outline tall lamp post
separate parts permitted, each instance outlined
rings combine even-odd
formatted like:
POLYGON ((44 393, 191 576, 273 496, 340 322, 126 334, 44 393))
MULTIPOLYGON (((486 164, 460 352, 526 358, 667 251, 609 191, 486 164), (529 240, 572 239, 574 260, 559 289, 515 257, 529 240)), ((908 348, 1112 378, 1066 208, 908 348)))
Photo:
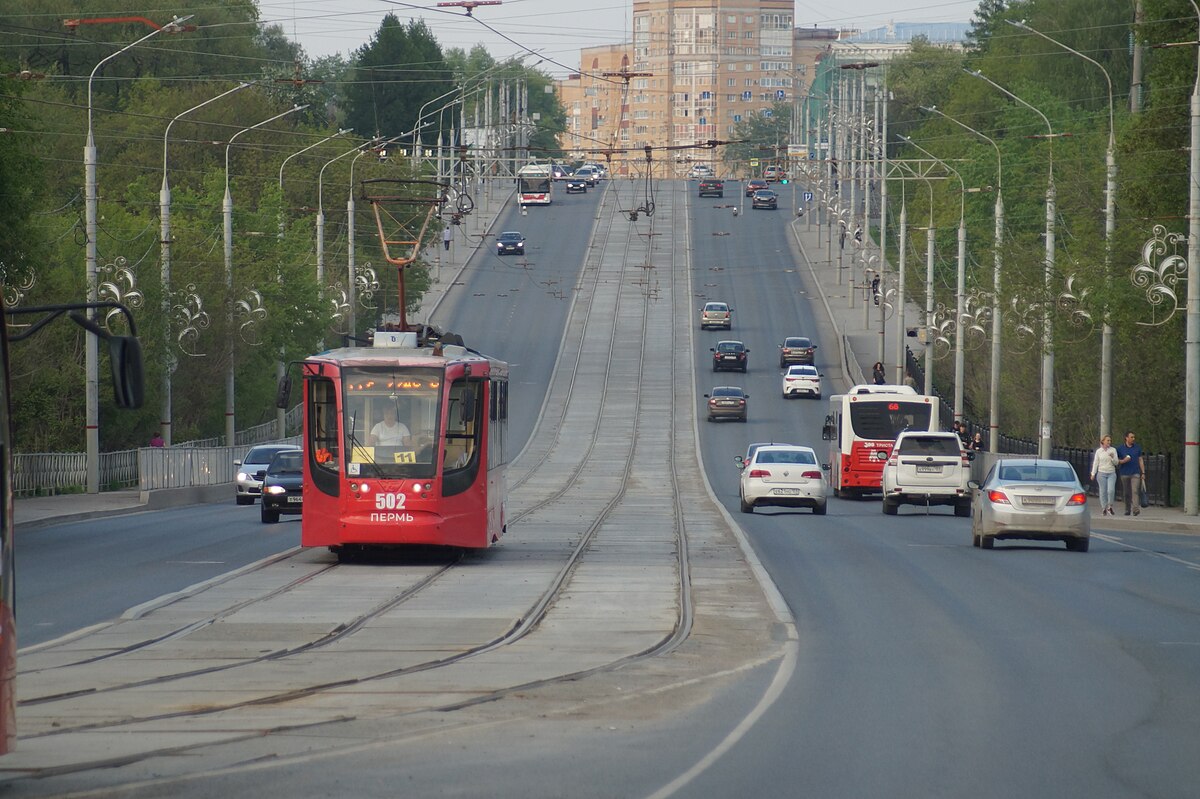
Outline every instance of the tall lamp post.
POLYGON ((164 327, 164 353, 160 433, 166 447, 172 444, 172 382, 173 358, 171 340, 171 301, 170 297, 171 275, 171 193, 168 178, 168 144, 170 131, 175 122, 189 114, 216 101, 249 87, 253 83, 242 83, 237 86, 190 108, 175 116, 167 125, 163 137, 163 175, 160 192, 160 279, 162 290, 161 308, 164 327))
MULTIPOLYGON (((174 33, 182 31, 182 24, 193 16, 176 17, 164 27, 157 27, 148 34, 108 55, 97 63, 89 75, 87 87, 87 132, 84 153, 85 181, 85 218, 86 244, 85 248, 87 295, 88 302, 96 302, 98 298, 97 262, 98 208, 97 157, 93 129, 93 79, 104 64, 121 54, 163 32, 174 33)), ((98 392, 99 352, 97 336, 85 336, 85 428, 87 475, 87 493, 99 493, 99 397, 98 392)))
POLYGON ((957 178, 960 184, 960 222, 957 235, 957 260, 954 376, 954 421, 961 422, 963 417, 965 361, 963 347, 963 332, 962 318, 964 314, 965 288, 966 234, 965 221, 965 185, 959 172, 944 161, 908 137, 901 135, 900 138, 940 164, 957 178))
MULTIPOLYGON (((1189 174, 1187 305, 1185 355, 1186 361, 1185 384, 1185 429, 1184 486, 1185 514, 1194 516, 1200 513, 1200 413, 1200 58, 1198 58, 1196 77, 1190 101, 1190 151, 1189 174)), ((1200 8, 1194 0, 1189 0, 1195 11, 1200 25, 1200 8)))
POLYGON ((996 150, 997 164, 997 182, 994 215, 995 220, 993 254, 994 258, 993 281, 992 329, 989 400, 989 451, 999 453, 999 399, 1002 317, 1000 298, 1001 286, 1002 247, 1004 235, 1004 211, 1002 195, 1002 163, 1000 150, 996 142, 988 136, 939 110, 934 106, 921 106, 921 110, 936 114, 987 141, 996 150))
POLYGON ((1049 165, 1045 215, 1045 249, 1044 280, 1047 297, 1043 302, 1042 375, 1038 457, 1044 459, 1050 456, 1053 423, 1054 369, 1053 334, 1052 326, 1053 318, 1052 305, 1049 301, 1050 289, 1055 260, 1055 188, 1053 176, 1053 140, 1056 136, 1047 117, 1038 109, 977 71, 963 69, 966 73, 984 81, 1015 101, 1035 112, 1047 126, 1046 137, 1049 143, 1049 165))
POLYGON ((225 150, 225 184, 223 202, 223 231, 225 278, 227 294, 229 333, 228 332, 227 354, 225 420, 226 446, 235 446, 236 440, 234 387, 235 389, 234 342, 232 326, 233 307, 232 302, 233 276, 232 249, 233 245, 232 234, 232 199, 230 189, 230 177, 229 158, 230 150, 237 138, 244 134, 295 112, 305 109, 307 105, 291 107, 293 108, 238 131, 230 137, 225 150))
MULTIPOLYGON (((1108 139, 1106 151, 1105 216, 1105 268, 1106 280, 1111 276, 1112 241, 1115 230, 1116 165, 1115 158, 1114 101, 1112 80, 1108 70, 1094 59, 1045 34, 1033 29, 1022 21, 1006 20, 1009 24, 1040 37, 1087 61, 1100 69, 1106 79, 1108 95, 1108 139)), ((1101 385, 1099 435, 1111 434, 1112 412, 1112 341, 1113 331, 1107 311, 1103 320, 1101 352, 1101 385)))

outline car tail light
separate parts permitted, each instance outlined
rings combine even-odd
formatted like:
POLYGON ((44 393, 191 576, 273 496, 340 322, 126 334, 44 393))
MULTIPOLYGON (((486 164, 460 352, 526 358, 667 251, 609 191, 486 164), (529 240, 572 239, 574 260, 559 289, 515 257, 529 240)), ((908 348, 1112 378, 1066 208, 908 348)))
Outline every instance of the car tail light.
POLYGON ((1004 492, 997 490, 989 490, 987 494, 989 501, 995 504, 1011 504, 1008 498, 1004 492))
POLYGON ((807 471, 802 473, 802 478, 807 479, 822 479, 822 474, 818 471, 807 471))
POLYGON ((1087 495, 1084 493, 1076 493, 1070 497, 1067 503, 1068 506, 1073 506, 1086 505, 1087 501, 1087 495))
POLYGON ((738 402, 739 405, 745 405, 745 400, 743 399, 739 399, 738 402))
POLYGON ((769 470, 759 469, 754 469, 750 471, 749 477, 754 478, 768 478, 771 476, 771 472, 769 470))
POLYGON ((898 465, 898 458, 892 457, 888 459, 887 465, 894 467, 898 465))

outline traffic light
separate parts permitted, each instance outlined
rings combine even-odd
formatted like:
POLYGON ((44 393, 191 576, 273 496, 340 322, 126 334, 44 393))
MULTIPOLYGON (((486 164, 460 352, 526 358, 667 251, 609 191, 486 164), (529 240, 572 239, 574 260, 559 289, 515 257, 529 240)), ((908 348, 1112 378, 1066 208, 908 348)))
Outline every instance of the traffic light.
POLYGON ((781 185, 786 185, 789 181, 790 180, 786 177, 782 177, 780 181, 781 185))

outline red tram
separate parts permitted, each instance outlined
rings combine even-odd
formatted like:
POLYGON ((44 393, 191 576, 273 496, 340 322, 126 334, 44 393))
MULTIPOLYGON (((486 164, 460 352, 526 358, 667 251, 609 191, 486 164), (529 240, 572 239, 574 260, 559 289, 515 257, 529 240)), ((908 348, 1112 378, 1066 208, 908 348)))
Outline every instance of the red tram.
POLYGON ((505 476, 508 403, 508 365, 458 345, 433 341, 418 347, 417 332, 377 332, 372 346, 337 349, 311 356, 301 363, 304 382, 304 476, 301 542, 305 547, 327 546, 343 560, 366 548, 417 544, 483 548, 499 540, 505 530, 505 476))

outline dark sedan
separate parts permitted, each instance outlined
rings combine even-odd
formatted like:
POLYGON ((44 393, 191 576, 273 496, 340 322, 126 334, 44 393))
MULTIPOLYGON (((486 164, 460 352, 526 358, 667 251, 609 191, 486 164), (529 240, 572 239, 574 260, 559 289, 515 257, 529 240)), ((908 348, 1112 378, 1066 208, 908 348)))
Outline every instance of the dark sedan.
POLYGON ((716 372, 722 370, 732 370, 746 372, 748 367, 748 355, 749 351, 741 341, 731 340, 719 341, 716 347, 709 350, 713 353, 712 371, 716 372))
POLYGON ((760 209, 777 210, 778 196, 774 191, 767 189, 763 189, 754 192, 752 199, 752 209, 760 209))
POLYGON ((568 193, 586 193, 589 183, 584 177, 578 177, 571 175, 566 178, 565 185, 565 191, 568 193))
POLYGON ((506 231, 501 233, 497 236, 496 245, 498 255, 513 254, 524 254, 525 250, 525 239, 521 233, 516 231, 506 231))
POLYGON ((816 346, 809 337, 795 336, 790 336, 785 338, 779 349, 779 365, 781 369, 790 364, 814 364, 816 346))
POLYGON ((267 469, 263 481, 261 504, 261 522, 266 523, 277 523, 281 514, 300 514, 302 510, 302 452, 298 450, 279 452, 272 460, 267 469))

